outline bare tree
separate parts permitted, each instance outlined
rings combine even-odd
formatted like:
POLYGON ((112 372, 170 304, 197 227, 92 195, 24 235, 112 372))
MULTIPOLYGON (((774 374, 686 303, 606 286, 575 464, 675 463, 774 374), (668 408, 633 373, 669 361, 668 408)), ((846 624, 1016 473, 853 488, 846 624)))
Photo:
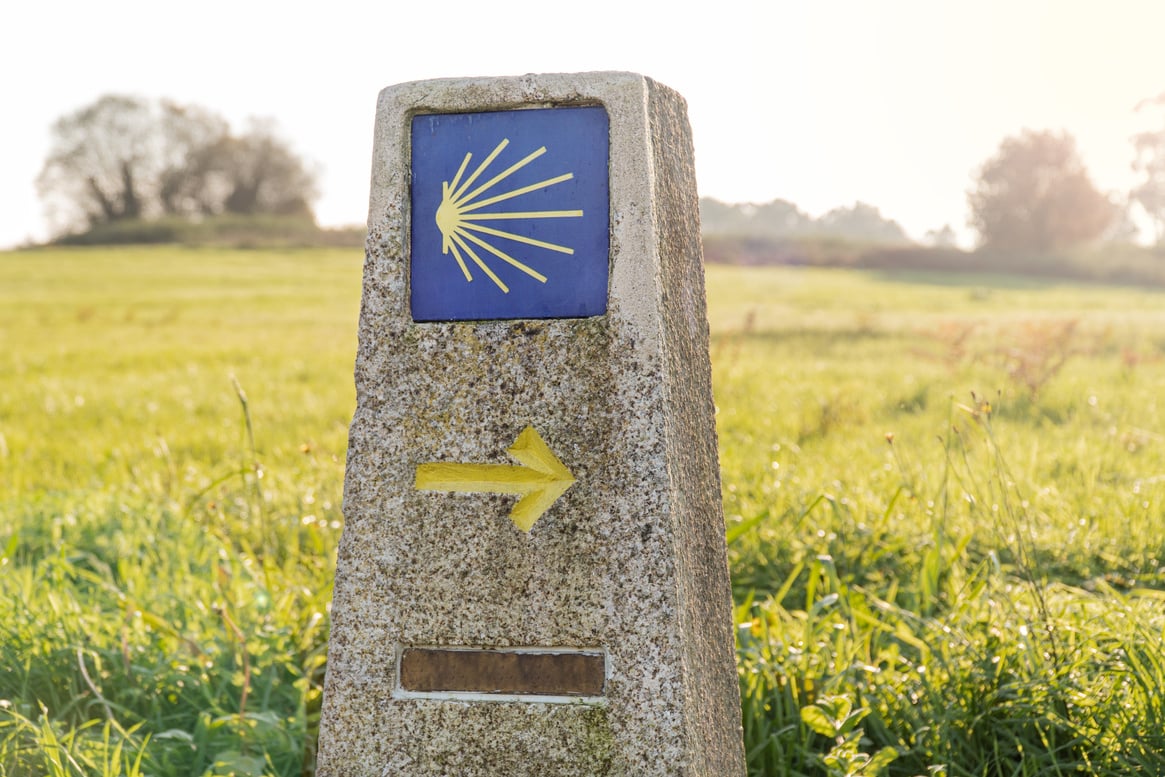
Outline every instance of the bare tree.
POLYGON ((57 226, 64 229, 89 228, 102 223, 167 215, 190 217, 220 214, 226 212, 249 215, 269 213, 312 217, 311 203, 319 196, 315 172, 277 135, 273 121, 255 119, 245 135, 232 135, 224 118, 206 109, 167 101, 153 102, 134 97, 107 95, 86 107, 60 118, 52 127, 52 147, 38 180, 39 192, 49 207, 57 226))
MULTIPOLYGON (((1165 125, 1161 129, 1139 133, 1132 138, 1135 152, 1133 168, 1144 176, 1142 182, 1132 190, 1131 196, 1143 209, 1153 222, 1158 244, 1165 243, 1165 125)), ((1165 106, 1165 93, 1155 98, 1144 101, 1136 107, 1138 111, 1150 106, 1165 106)))
POLYGON ((218 150, 229 138, 229 126, 222 117, 198 106, 184 106, 164 99, 161 104, 159 128, 161 143, 161 158, 158 192, 161 208, 167 214, 187 216, 210 215, 220 212, 229 189, 226 173, 220 169, 218 150))
POLYGON ((270 120, 253 119, 249 131, 240 137, 232 138, 218 152, 223 155, 222 168, 228 173, 230 190, 223 203, 225 212, 241 214, 271 213, 289 215, 311 215, 310 202, 318 196, 316 176, 276 133, 274 125, 270 120))
POLYGON ((156 178, 156 125, 154 113, 149 103, 138 98, 120 95, 106 95, 91 105, 57 119, 52 128, 52 149, 38 178, 38 189, 61 226, 70 227, 141 217, 150 213, 149 203, 156 178))
POLYGON ((1074 139, 1066 133, 1024 130, 1019 136, 1004 138, 997 154, 984 163, 974 189, 968 195, 971 214, 969 223, 978 231, 982 246, 1008 252, 1049 252, 1089 242, 1100 237, 1114 216, 1113 205, 1093 184, 1077 151, 1074 139))

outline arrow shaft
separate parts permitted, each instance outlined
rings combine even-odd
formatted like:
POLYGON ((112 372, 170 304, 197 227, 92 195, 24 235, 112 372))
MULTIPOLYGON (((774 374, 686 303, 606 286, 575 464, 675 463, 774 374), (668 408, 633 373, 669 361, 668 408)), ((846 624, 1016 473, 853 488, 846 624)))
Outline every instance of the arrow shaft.
MULTIPOLYGON (((552 452, 533 427, 527 426, 519 435, 508 451, 522 465, 448 463, 438 462, 421 464, 416 467, 415 489, 427 491, 516 494, 522 495, 511 511, 510 518, 520 530, 528 532, 545 511, 575 482, 574 476, 552 452)), ((462 186, 469 187, 472 178, 462 186)), ((495 153, 506 144, 504 140, 495 153)))
POLYGON ((554 477, 523 466, 492 464, 427 463, 419 465, 416 470, 416 488, 420 490, 512 494, 527 494, 556 481, 554 477))

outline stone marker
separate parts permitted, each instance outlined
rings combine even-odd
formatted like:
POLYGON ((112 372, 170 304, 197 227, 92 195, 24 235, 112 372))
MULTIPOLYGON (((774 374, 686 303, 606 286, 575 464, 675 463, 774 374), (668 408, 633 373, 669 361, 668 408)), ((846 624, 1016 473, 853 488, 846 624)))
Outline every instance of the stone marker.
POLYGON ((690 133, 683 99, 662 85, 630 72, 413 82, 385 89, 379 98, 356 378, 358 403, 351 434, 319 751, 319 777, 367 775, 586 775, 734 777, 745 774, 710 379, 699 225, 690 133))

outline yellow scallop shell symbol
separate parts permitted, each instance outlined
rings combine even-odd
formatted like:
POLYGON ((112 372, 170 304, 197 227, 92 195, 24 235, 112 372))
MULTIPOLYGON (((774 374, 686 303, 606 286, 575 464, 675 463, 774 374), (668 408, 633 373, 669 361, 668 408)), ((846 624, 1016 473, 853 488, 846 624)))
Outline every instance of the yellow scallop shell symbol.
POLYGON ((471 188, 510 143, 504 138, 463 182, 462 177, 468 168, 472 154, 466 154, 452 182, 442 182, 442 199, 434 217, 442 236, 442 254, 452 253, 467 281, 472 281, 473 277, 465 260, 466 256, 506 294, 510 289, 490 268, 469 243, 491 254, 543 283, 548 280, 545 276, 497 247, 495 238, 501 238, 572 256, 573 248, 494 228, 478 223, 489 221, 582 217, 583 210, 514 211, 481 213, 482 208, 569 180, 574 176, 570 172, 497 194, 488 194, 493 187, 546 153, 546 146, 541 147, 478 186, 471 188))

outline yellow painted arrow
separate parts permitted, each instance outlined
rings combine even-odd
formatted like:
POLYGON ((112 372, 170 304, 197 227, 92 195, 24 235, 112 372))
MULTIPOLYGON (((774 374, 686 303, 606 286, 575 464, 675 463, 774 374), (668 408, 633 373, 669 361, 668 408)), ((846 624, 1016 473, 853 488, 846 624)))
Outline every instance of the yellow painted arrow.
POLYGON ((417 490, 517 494, 523 495, 511 510, 510 518, 519 529, 528 532, 545 511, 576 481, 573 475, 554 454, 534 429, 528 426, 519 435, 508 451, 522 465, 435 463, 426 463, 417 466, 415 485, 417 490))

